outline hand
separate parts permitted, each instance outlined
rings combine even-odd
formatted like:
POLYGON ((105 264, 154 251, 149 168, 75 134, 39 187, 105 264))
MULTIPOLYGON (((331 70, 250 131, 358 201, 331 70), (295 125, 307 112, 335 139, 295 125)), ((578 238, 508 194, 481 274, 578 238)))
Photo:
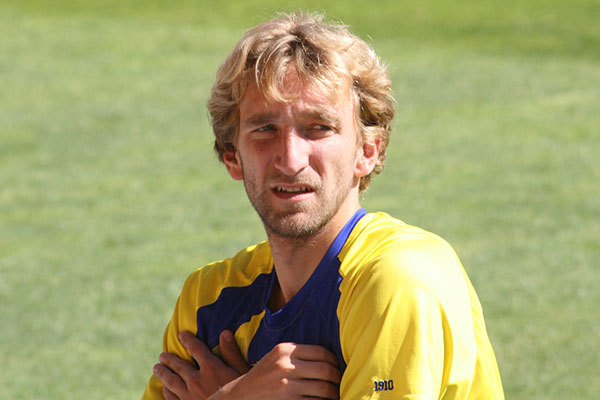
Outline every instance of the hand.
POLYGON ((247 372, 250 368, 242 356, 236 344, 230 331, 223 331, 219 337, 221 349, 225 363, 215 356, 206 345, 190 332, 184 331, 179 334, 179 340, 190 352, 198 366, 186 361, 171 353, 162 353, 159 357, 160 364, 155 365, 154 372, 163 383, 163 396, 167 400, 206 399, 227 383, 247 372))
POLYGON ((308 396, 322 398, 339 399, 339 386, 341 375, 335 355, 321 346, 307 345, 302 345, 291 343, 281 343, 276 346, 255 365, 249 372, 226 385, 209 399, 212 400, 239 399, 251 400, 278 399, 300 399, 308 396))

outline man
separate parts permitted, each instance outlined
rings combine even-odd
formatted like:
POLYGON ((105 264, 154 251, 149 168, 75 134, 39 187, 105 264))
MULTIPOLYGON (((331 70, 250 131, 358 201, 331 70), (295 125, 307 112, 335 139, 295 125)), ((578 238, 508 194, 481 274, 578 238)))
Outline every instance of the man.
POLYGON ((323 23, 319 16, 292 14, 268 21, 248 31, 219 70, 208 106, 216 139, 215 148, 232 178, 243 181, 249 199, 262 220, 268 241, 249 247, 233 257, 198 269, 187 279, 164 337, 163 350, 143 398, 280 399, 311 397, 353 399, 373 398, 448 399, 504 399, 495 357, 487 336, 480 303, 452 248, 441 238, 381 213, 365 213, 358 201, 374 175, 382 170, 394 112, 389 75, 370 47, 341 26, 323 23))

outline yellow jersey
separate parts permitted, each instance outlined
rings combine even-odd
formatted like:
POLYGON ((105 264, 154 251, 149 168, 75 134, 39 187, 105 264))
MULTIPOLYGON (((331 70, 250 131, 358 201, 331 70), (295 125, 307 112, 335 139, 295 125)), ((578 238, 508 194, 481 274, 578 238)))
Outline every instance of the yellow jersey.
MULTIPOLYGON (((164 335, 163 350, 191 361, 190 353, 178 342, 177 335, 182 330, 192 331, 219 356, 218 336, 224 329, 231 330, 243 355, 252 366, 280 342, 321 345, 337 355, 341 371, 340 398, 345 400, 364 399, 386 399, 503 400, 504 396, 498 367, 486 330, 480 302, 456 254, 447 242, 433 234, 395 219, 384 213, 367 213, 361 208, 341 231, 305 285, 281 310, 272 313, 267 306, 276 273, 268 243, 264 242, 247 248, 230 258, 204 266, 191 274, 186 281, 164 335)), ((144 399, 162 399, 162 382, 153 374, 144 393, 144 399)))

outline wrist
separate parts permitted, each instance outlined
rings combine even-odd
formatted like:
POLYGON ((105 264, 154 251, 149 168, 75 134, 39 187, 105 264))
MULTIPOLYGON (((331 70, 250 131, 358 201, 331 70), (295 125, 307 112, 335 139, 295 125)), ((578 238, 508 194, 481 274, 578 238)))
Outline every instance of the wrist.
POLYGON ((227 400, 240 399, 237 397, 232 392, 235 386, 240 379, 243 375, 219 388, 219 390, 209 397, 207 400, 227 400))

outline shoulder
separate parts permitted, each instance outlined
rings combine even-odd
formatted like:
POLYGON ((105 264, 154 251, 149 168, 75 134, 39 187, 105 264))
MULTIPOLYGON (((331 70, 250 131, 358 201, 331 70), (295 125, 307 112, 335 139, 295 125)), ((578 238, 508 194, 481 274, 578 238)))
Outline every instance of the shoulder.
POLYGON ((267 241, 245 248, 232 257, 211 263, 199 268, 190 274, 185 281, 182 294, 197 297, 196 302, 199 306, 201 303, 209 304, 215 301, 223 289, 227 287, 235 287, 248 286, 257 279, 260 275, 271 273, 273 268, 272 255, 267 241))
POLYGON ((462 265, 452 247, 441 237, 418 227, 409 225, 384 213, 372 213, 366 215, 355 227, 340 254, 342 275, 350 284, 362 281, 374 281, 381 290, 388 288, 391 292, 401 288, 412 291, 423 290, 436 293, 436 297, 452 288, 465 289, 462 265))

